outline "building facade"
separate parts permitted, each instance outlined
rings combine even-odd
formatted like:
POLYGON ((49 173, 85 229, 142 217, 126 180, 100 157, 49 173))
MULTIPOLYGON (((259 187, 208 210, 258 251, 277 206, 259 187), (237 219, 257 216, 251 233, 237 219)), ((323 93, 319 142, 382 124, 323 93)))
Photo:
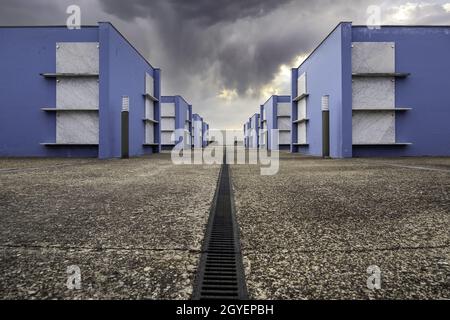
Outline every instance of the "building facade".
POLYGON ((269 150, 290 150, 291 142, 291 129, 292 125, 291 118, 291 96, 282 95, 284 96, 272 95, 260 108, 260 117, 259 140, 260 147, 269 150), (275 134, 274 130, 278 130, 278 138, 275 134), (272 140, 277 139, 277 142, 272 140))
POLYGON ((203 146, 204 148, 208 146, 209 144, 209 124, 205 122, 203 122, 202 125, 202 130, 203 146))
POLYGON ((160 70, 154 67, 109 23, 100 23, 95 26, 84 27, 78 30, 70 30, 65 27, 0 27, 0 38, 2 42, 0 53, 0 64, 2 72, 0 76, 0 156, 7 157, 88 157, 111 158, 122 156, 125 143, 129 156, 137 156, 160 151, 159 111, 160 107, 160 70), (122 123, 122 109, 125 100, 127 109, 127 123, 122 123))
POLYGON ((187 149, 192 147, 192 106, 183 97, 176 95, 178 96, 161 96, 161 148, 164 150, 171 150, 174 146, 184 140, 184 148, 187 149))
POLYGON ((260 115, 259 113, 255 113, 252 117, 250 117, 248 122, 247 125, 247 129, 246 129, 244 138, 246 142, 246 147, 248 148, 255 149, 259 148, 259 131, 260 119, 260 115))
POLYGON ((193 148, 203 148, 203 140, 204 142, 203 133, 203 118, 198 114, 194 113, 192 119, 193 119, 192 126, 193 130, 192 131, 192 144, 193 148))
POLYGON ((450 156, 450 127, 447 122, 450 117, 450 94, 448 76, 450 72, 450 60, 448 56, 450 49, 450 27, 442 26, 383 26, 378 29, 371 29, 366 26, 354 26, 348 22, 339 24, 299 67, 292 70, 292 137, 291 151, 318 156, 329 156, 337 158, 357 156, 450 156))

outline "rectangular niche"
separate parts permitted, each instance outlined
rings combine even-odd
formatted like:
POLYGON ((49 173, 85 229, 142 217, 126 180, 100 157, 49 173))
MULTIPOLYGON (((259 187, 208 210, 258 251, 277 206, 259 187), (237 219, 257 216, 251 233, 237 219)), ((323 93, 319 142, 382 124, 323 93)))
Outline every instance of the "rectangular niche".
POLYGON ((352 73, 395 73, 395 42, 352 42, 352 73))
POLYGON ((90 43, 66 42, 60 42, 56 44, 56 73, 89 74, 99 74, 99 43, 97 42, 90 43))
POLYGON ((56 118, 57 118, 56 137, 56 143, 65 144, 99 144, 99 128, 98 113, 75 111, 70 113, 66 112, 57 113, 56 118))
POLYGON ((352 132, 353 144, 391 144, 395 143, 395 112, 378 111, 374 112, 357 112, 353 113, 352 132))

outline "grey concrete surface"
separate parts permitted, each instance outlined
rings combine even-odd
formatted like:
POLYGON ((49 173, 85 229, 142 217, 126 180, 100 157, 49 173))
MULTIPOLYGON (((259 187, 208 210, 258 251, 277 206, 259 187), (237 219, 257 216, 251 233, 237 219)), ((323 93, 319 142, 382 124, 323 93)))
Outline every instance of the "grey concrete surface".
POLYGON ((174 166, 168 154, 126 160, 64 159, 0 159, 0 297, 4 299, 26 298, 109 299, 135 298, 154 299, 186 299, 190 297, 204 232, 219 173, 219 166, 174 166), (82 275, 82 290, 68 290, 66 286, 66 268, 71 265, 79 265, 82 275))
POLYGON ((261 176, 259 166, 235 165, 231 169, 236 203, 237 215, 241 230, 241 239, 249 291, 252 298, 285 299, 450 299, 450 158, 378 159, 349 159, 345 160, 317 159, 282 153, 279 173, 274 176, 261 176), (367 289, 367 267, 375 265, 381 269, 381 290, 371 290, 367 289))

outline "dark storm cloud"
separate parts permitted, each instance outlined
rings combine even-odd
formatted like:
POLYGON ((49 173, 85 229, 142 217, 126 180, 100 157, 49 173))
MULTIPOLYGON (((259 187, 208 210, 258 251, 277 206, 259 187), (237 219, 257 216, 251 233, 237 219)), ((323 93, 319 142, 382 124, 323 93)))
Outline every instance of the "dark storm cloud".
POLYGON ((99 0, 103 8, 107 12, 125 19, 132 19, 138 17, 159 17, 159 9, 164 6, 170 6, 173 12, 181 19, 194 21, 203 26, 209 26, 223 22, 231 22, 244 17, 257 17, 263 15, 284 4, 293 0, 196 0, 167 0, 163 1, 153 0, 140 0, 134 1, 112 0, 99 0))
POLYGON ((320 1, 238 0, 199 0, 193 1, 179 0, 157 1, 138 1, 100 0, 103 10, 124 20, 133 20, 139 18, 150 19, 155 22, 154 26, 159 34, 169 62, 166 67, 169 75, 174 75, 177 70, 183 69, 186 73, 197 72, 210 72, 209 67, 214 64, 218 70, 218 85, 226 88, 235 89, 241 94, 252 88, 257 92, 259 87, 271 80, 281 64, 290 62, 297 55, 302 54, 311 49, 322 29, 328 29, 338 22, 337 18, 330 21, 321 21, 323 28, 314 29, 309 26, 318 23, 311 20, 310 13, 332 7, 333 2, 325 0, 320 1), (296 14, 288 10, 269 19, 264 18, 289 5, 296 14))

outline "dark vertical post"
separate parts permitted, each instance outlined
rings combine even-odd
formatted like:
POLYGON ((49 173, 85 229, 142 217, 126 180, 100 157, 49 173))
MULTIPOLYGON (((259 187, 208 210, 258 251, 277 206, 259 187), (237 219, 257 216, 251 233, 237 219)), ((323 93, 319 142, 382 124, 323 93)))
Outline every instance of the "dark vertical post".
POLYGON ((121 155, 123 159, 125 159, 129 158, 129 97, 127 96, 123 96, 122 99, 121 125, 121 155))
POLYGON ((329 112, 329 96, 323 96, 322 99, 322 145, 323 149, 322 152, 323 157, 329 157, 330 155, 330 133, 329 112))

